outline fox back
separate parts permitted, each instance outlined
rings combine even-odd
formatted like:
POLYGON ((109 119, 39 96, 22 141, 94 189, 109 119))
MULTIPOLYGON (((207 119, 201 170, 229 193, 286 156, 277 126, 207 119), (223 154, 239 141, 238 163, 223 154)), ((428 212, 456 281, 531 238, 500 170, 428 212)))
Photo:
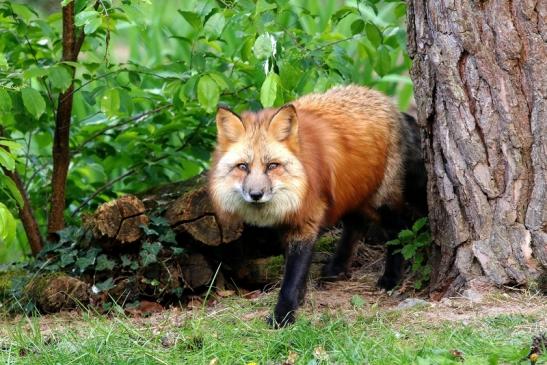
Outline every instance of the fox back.
POLYGON ((266 109, 256 112, 245 112, 239 116, 227 109, 219 108, 216 119, 218 132, 217 143, 209 178, 209 190, 217 214, 224 219, 236 218, 257 226, 283 225, 316 231, 318 227, 333 224, 346 214, 357 211, 373 217, 375 209, 383 205, 396 206, 402 204, 403 167, 402 160, 405 144, 401 142, 401 115, 387 97, 378 92, 359 86, 347 86, 334 88, 322 94, 310 94, 278 109, 266 109))

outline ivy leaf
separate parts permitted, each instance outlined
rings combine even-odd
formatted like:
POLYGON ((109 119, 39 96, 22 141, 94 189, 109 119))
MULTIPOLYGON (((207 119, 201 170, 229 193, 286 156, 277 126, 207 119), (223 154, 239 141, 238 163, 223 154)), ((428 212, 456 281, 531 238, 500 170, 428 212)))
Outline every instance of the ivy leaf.
POLYGON ((101 254, 97 259, 97 263, 95 269, 96 271, 111 270, 115 267, 115 262, 112 260, 108 259, 108 258, 105 254, 101 254))
POLYGON ((157 262, 157 256, 162 247, 162 246, 159 242, 155 242, 153 243, 144 243, 141 250, 140 255, 142 262, 143 266, 146 266, 152 263, 157 262))
POLYGON ((265 107, 270 107, 274 105, 275 100, 277 96, 278 84, 280 83, 280 79, 278 75, 274 72, 270 72, 267 76, 261 87, 260 94, 260 100, 264 108, 265 107))
POLYGON ((79 257, 76 261, 76 266, 81 270, 79 271, 83 272, 95 262, 95 258, 93 257, 83 256, 85 257, 79 257))
POLYGON ((106 116, 110 118, 118 115, 120 106, 120 98, 118 90, 114 88, 110 88, 103 95, 101 99, 100 106, 101 104, 101 110, 106 116))
POLYGON ((36 90, 30 87, 26 87, 21 90, 21 92, 23 103, 28 112, 36 119, 38 119, 45 112, 46 104, 41 94, 36 90))
POLYGON ((111 277, 106 280, 100 283, 98 283, 94 285, 100 292, 104 292, 109 290, 115 287, 115 286, 113 283, 113 278, 111 277))
POLYGON ((162 242, 175 244, 177 243, 176 239, 176 235, 172 229, 170 229, 168 230, 157 239, 162 242))
POLYGON ((198 100, 207 113, 210 113, 217 107, 220 95, 220 91, 218 86, 216 82, 208 75, 204 75, 199 79, 197 87, 198 100))
POLYGON ((60 265, 61 267, 65 267, 75 262, 74 256, 75 257, 77 253, 77 251, 68 251, 70 252, 66 252, 61 255, 60 256, 60 265))

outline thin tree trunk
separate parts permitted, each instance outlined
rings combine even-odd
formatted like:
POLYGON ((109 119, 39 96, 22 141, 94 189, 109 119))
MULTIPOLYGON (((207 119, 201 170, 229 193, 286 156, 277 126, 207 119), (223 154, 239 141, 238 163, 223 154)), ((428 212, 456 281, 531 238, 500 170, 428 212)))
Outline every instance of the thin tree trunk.
POLYGON ((424 147, 429 176, 428 195, 431 228, 436 243, 435 262, 431 288, 433 298, 452 294, 479 277, 497 285, 526 284, 547 267, 546 199, 547 127, 546 99, 547 95, 547 2, 540 0, 480 0, 474 1, 410 0, 408 12, 409 53, 414 62, 411 74, 415 87, 419 123, 424 130, 424 147))
MULTIPOLYGON (((28 197, 27 192, 16 170, 10 171, 2 168, 0 170, 7 176, 12 179, 23 200, 23 206, 19 208, 19 215, 24 227, 33 256, 40 252, 43 246, 43 241, 28 197)), ((4 137, 4 131, 1 125, 0 128, 0 137, 4 137)))
MULTIPOLYGON (((54 137, 52 153, 53 157, 52 192, 51 203, 48 221, 48 238, 51 240, 57 240, 56 232, 64 228, 64 215, 66 194, 65 193, 66 183, 70 159, 70 153, 69 142, 74 84, 72 82, 69 88, 59 95, 58 102, 54 137)), ((62 60, 76 62, 84 37, 82 31, 77 37, 74 22, 74 2, 71 2, 62 8, 63 22, 63 53, 62 60)), ((74 76, 75 69, 72 68, 72 79, 74 76)))
POLYGON ((24 186, 19 176, 15 171, 4 171, 6 175, 13 180, 23 199, 23 206, 19 210, 19 215, 27 236, 32 254, 35 255, 39 253, 42 249, 43 245, 42 237, 31 206, 24 186))

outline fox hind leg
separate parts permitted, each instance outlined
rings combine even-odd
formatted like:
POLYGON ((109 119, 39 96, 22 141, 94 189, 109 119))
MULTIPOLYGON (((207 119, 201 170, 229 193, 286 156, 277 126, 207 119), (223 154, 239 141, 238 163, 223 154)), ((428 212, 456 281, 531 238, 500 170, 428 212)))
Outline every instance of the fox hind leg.
POLYGON ((363 235, 363 227, 367 221, 361 213, 352 213, 342 217, 343 227, 343 231, 341 239, 338 241, 335 254, 322 269, 322 280, 327 281, 345 278, 349 275, 349 270, 351 265, 351 261, 354 256, 357 244, 363 235))
MULTIPOLYGON (((404 271, 405 261, 401 253, 395 253, 400 247, 392 245, 387 245, 387 256, 386 256, 384 273, 380 278, 377 285, 381 288, 388 290, 393 289, 399 282, 404 271)), ((378 209, 382 226, 386 231, 390 239, 396 238, 401 230, 405 228, 406 222, 398 211, 385 205, 378 209)))

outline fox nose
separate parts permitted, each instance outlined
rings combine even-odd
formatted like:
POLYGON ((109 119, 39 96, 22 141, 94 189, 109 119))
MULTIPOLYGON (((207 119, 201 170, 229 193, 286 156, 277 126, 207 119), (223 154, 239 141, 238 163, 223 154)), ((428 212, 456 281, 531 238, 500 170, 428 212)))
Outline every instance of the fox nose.
POLYGON ((259 191, 253 191, 249 193, 250 197, 255 201, 259 201, 262 197, 263 196, 263 192, 259 191))

